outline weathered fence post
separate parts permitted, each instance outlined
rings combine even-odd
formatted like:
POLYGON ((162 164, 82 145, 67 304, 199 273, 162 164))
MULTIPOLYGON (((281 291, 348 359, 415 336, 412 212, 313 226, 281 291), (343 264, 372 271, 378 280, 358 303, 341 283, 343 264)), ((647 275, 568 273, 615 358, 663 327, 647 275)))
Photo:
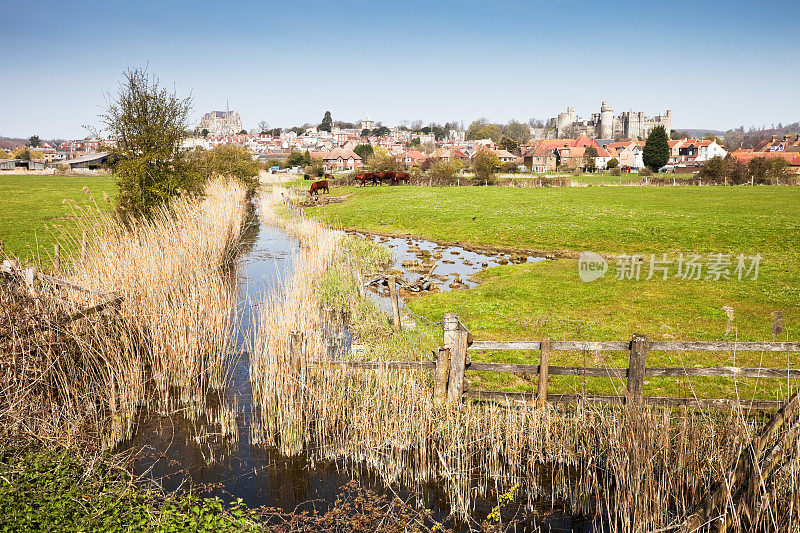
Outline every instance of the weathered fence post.
POLYGON ((453 313, 444 314, 443 322, 445 347, 450 349, 450 365, 448 391, 448 397, 452 400, 460 400, 464 390, 464 379, 466 363, 466 356, 468 341, 468 332, 460 327, 460 323, 458 319, 458 315, 453 313))
POLYGON ((60 245, 55 243, 54 248, 54 252, 53 261, 54 269, 57 273, 60 269, 60 245))
POLYGON ((395 330, 400 331, 401 327, 398 294, 396 281, 396 277, 391 274, 388 278, 388 282, 393 318, 393 325, 395 330))
POLYGON ((646 364, 647 353, 649 348, 648 336, 636 333, 632 336, 627 383, 627 396, 626 403, 640 405, 642 401, 646 364))
POLYGON ((365 292, 364 279, 363 274, 360 268, 356 270, 358 281, 360 298, 361 296, 362 300, 365 296, 365 292))
POLYGON ((297 373, 301 372, 303 364, 303 335, 301 331, 297 330, 293 330, 290 335, 290 360, 292 366, 297 373))
POLYGON ((549 368, 549 364, 550 342, 549 338, 543 338, 541 342, 540 353, 540 361, 538 379, 537 396, 537 400, 536 404, 538 408, 542 408, 545 406, 547 399, 547 392, 549 368))
POLYGON ((436 359, 434 401, 435 405, 440 406, 446 402, 447 394, 447 388, 449 375, 450 357, 450 349, 447 347, 439 347, 436 359))
POLYGON ((25 269, 25 282, 31 295, 36 298, 37 294, 35 284, 35 280, 37 276, 37 267, 33 266, 25 269))
POLYGON ((88 244, 87 239, 87 234, 86 230, 83 230, 82 234, 80 258, 82 263, 86 260, 87 252, 87 248, 88 244))

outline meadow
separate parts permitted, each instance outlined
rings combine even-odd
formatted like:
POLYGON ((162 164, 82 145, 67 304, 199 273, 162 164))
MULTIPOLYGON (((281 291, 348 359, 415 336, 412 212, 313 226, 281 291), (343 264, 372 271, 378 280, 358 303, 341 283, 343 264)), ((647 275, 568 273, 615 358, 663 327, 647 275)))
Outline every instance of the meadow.
POLYGON ((75 221, 79 214, 71 206, 78 205, 94 212, 98 209, 103 212, 112 210, 117 191, 116 183, 110 176, 69 176, 0 174, 0 196, 3 200, 4 206, 0 213, 0 238, 7 252, 23 259, 41 256, 43 261, 52 254, 53 246, 59 239, 62 229, 69 231, 76 227, 75 221), (86 187, 90 194, 83 191, 86 187))
MULTIPOLYGON (((797 340, 800 289, 798 204, 800 189, 792 187, 605 187, 568 188, 448 187, 333 188, 332 195, 351 195, 346 202, 308 210, 332 225, 384 234, 410 234, 445 243, 491 249, 518 250, 559 257, 550 261, 488 268, 477 276, 483 282, 475 289, 431 294, 411 301, 409 308, 435 322, 446 312, 456 312, 479 339, 512 339, 625 340, 638 331, 658 340, 797 340), (678 255, 731 253, 730 279, 676 279, 678 255), (600 253, 610 261, 606 277, 588 284, 580 280, 576 256, 584 249, 600 253), (643 255, 640 280, 616 279, 618 254, 643 255), (757 279, 734 275, 737 253, 747 256, 762 255, 757 279), (667 280, 658 272, 648 281, 650 254, 673 261, 667 280), (774 333, 776 310, 783 315, 774 333), (731 323, 724 307, 733 309, 731 323)), ((690 380, 648 379, 644 394, 654 395, 749 396, 757 389, 756 396, 766 399, 784 395, 788 383, 720 378, 694 378, 690 380)), ((647 366, 711 366, 718 365, 796 367, 800 363, 784 353, 652 353, 647 366)), ((626 353, 558 353, 558 365, 627 367, 626 353)), ((612 393, 624 387, 624 383, 603 379, 554 378, 554 391, 612 393)), ((525 391, 536 386, 523 376, 513 377, 469 372, 473 387, 525 391)), ((539 356, 535 353, 489 352, 477 355, 475 359, 529 363, 539 356)))

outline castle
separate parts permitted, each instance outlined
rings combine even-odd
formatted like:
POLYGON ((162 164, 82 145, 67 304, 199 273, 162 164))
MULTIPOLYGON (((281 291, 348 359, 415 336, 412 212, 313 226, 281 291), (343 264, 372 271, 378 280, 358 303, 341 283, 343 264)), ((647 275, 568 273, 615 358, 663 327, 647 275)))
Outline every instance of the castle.
POLYGON ((207 130, 210 135, 227 135, 239 133, 242 129, 242 124, 240 115, 234 111, 227 110, 225 111, 214 111, 204 114, 197 128, 198 131, 207 130))
POLYGON ((614 108, 603 101, 599 113, 593 113, 590 119, 582 119, 576 115, 574 107, 568 107, 566 112, 561 113, 549 122, 550 128, 535 128, 534 136, 546 134, 546 129, 555 134, 557 138, 586 136, 603 139, 636 138, 645 139, 656 126, 663 125, 668 135, 671 130, 671 110, 667 110, 665 115, 659 115, 647 118, 643 112, 625 111, 615 117, 614 108))

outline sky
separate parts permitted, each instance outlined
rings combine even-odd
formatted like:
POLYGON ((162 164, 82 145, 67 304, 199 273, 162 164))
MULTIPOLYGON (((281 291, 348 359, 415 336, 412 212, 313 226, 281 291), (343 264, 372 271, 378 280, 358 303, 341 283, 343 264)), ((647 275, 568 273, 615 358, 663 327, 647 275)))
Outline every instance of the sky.
POLYGON ((117 90, 125 69, 143 67, 180 96, 192 95, 194 124, 205 111, 231 109, 239 112, 247 130, 266 120, 273 128, 319 122, 327 109, 335 120, 357 122, 366 115, 389 126, 404 120, 429 122, 470 121, 483 116, 492 121, 547 119, 573 105, 580 116, 589 117, 605 100, 618 112, 632 109, 650 116, 673 110, 673 129, 692 128, 726 129, 800 121, 800 57, 796 30, 800 17, 797 1, 760 2, 729 0, 724 2, 668 1, 429 1, 304 2, 171 0, 123 2, 0 0, 0 136, 80 139, 88 134, 84 126, 100 127, 99 116, 117 90))

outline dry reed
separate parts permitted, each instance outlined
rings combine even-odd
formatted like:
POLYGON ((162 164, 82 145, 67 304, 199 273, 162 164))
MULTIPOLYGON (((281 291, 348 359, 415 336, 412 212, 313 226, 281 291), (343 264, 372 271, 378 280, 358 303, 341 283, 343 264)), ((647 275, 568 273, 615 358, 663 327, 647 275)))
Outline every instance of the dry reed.
MULTIPOLYGON (((277 446, 283 454, 304 454, 313 461, 337 461, 379 476, 387 484, 401 483, 416 490, 431 482, 444 487, 453 513, 467 518, 478 498, 491 497, 519 484, 526 504, 540 508, 543 501, 563 507, 568 513, 590 519, 606 532, 675 531, 715 481, 725 481, 725 474, 763 421, 738 411, 728 413, 682 409, 625 409, 589 405, 533 407, 470 402, 436 406, 433 401, 431 376, 424 372, 344 369, 326 361, 318 286, 325 272, 344 263, 341 233, 326 229, 312 220, 295 216, 285 205, 292 193, 277 187, 261 197, 264 220, 281 226, 301 240, 303 253, 295 265, 295 272, 281 299, 272 298, 262 310, 255 354, 251 360, 251 378, 258 421, 251 429, 253 441, 277 446), (293 332, 303 333, 302 361, 296 360, 290 341, 293 332)), ((797 435, 789 432, 786 446, 778 449, 783 466, 769 482, 762 482, 752 504, 744 510, 729 493, 727 527, 732 531, 796 531, 800 529, 800 500, 797 489, 800 473, 797 435)), ((419 359, 422 353, 412 331, 395 334, 399 342, 375 340, 368 354, 370 359, 419 359)))
MULTIPOLYGON (((82 257, 76 256, 60 275, 75 283, 101 293, 116 293, 124 298, 117 311, 102 317, 79 320, 60 330, 57 322, 43 321, 35 335, 15 339, 11 350, 22 355, 9 375, 34 368, 37 374, 16 382, 3 376, 3 394, 18 398, 13 402, 3 401, 0 407, 6 420, 49 439, 67 432, 73 435, 90 433, 108 448, 132 436, 135 414, 141 406, 157 407, 163 411, 180 407, 190 417, 197 417, 204 409, 208 395, 223 388, 230 365, 229 339, 235 318, 235 274, 231 267, 248 205, 245 188, 236 182, 209 182, 204 195, 177 198, 156 211, 151 218, 123 223, 114 218, 93 217, 68 238, 77 241, 82 229, 89 234, 87 253, 82 257)), ((219 418, 229 418, 221 407, 219 418)))

